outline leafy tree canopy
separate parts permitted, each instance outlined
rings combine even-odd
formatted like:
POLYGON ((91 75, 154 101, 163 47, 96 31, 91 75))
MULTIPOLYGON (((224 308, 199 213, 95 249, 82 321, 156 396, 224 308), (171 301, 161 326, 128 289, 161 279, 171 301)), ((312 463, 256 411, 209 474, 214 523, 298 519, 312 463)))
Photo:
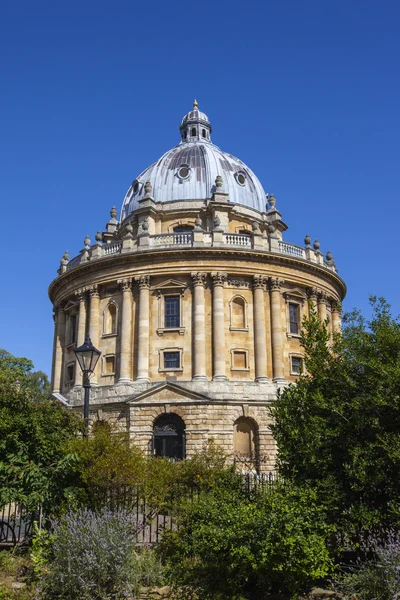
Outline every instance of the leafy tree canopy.
POLYGON ((372 319, 368 322, 356 311, 345 316, 343 335, 336 335, 332 343, 326 326, 314 312, 305 320, 301 340, 305 353, 305 371, 297 383, 286 388, 271 411, 274 421, 272 429, 278 445, 278 467, 283 477, 297 484, 311 486, 317 491, 320 503, 329 508, 328 517, 331 522, 340 523, 350 532, 366 530, 373 527, 399 524, 400 509, 400 321, 391 316, 389 305, 384 300, 373 297, 371 301, 373 309, 372 319))
POLYGON ((0 505, 10 501, 21 501, 29 505, 36 505, 55 493, 65 472, 70 458, 65 456, 64 447, 67 440, 76 435, 80 428, 80 419, 49 397, 47 376, 41 372, 34 372, 32 362, 28 359, 15 357, 4 350, 0 350, 0 505))

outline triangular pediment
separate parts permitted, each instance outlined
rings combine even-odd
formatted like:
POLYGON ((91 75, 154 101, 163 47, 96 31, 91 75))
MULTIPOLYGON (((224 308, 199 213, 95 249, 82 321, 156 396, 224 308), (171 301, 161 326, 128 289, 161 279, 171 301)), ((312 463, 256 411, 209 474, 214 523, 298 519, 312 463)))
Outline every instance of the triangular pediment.
POLYGON ((177 401, 185 401, 210 402, 210 398, 206 395, 188 389, 178 384, 170 382, 166 382, 157 385, 145 391, 130 398, 127 402, 129 404, 152 403, 165 403, 177 401))
POLYGON ((78 305, 78 303, 71 300, 69 300, 64 307, 64 311, 67 311, 74 308, 78 305))
POLYGON ((152 289, 157 290, 179 289, 181 290, 187 287, 187 282, 175 280, 176 279, 169 279, 153 286, 152 289))

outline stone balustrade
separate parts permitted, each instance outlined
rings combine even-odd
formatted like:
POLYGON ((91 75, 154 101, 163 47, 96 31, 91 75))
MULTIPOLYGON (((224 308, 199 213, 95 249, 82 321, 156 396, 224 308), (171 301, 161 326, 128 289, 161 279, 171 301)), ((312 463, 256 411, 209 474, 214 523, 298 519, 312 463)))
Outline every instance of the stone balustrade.
POLYGON ((281 254, 319 264, 334 272, 338 272, 333 261, 326 261, 320 251, 308 247, 304 248, 276 239, 272 243, 269 238, 262 236, 225 233, 220 232, 220 241, 216 241, 212 233, 201 231, 193 232, 171 233, 152 235, 146 234, 139 236, 135 242, 126 247, 124 239, 104 244, 97 243, 89 249, 85 249, 81 254, 71 259, 68 263, 64 261, 59 270, 59 275, 72 269, 85 262, 125 252, 147 252, 156 249, 167 249, 173 247, 180 247, 201 249, 201 247, 226 246, 233 248, 244 248, 261 252, 281 254))

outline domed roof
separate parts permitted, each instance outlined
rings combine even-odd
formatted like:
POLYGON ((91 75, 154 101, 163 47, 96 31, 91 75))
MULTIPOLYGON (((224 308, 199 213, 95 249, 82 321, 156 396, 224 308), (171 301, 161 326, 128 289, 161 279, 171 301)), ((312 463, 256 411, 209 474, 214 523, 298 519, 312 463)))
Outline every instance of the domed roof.
POLYGON ((229 203, 247 206, 264 213, 266 209, 266 195, 260 182, 250 168, 237 158, 223 151, 211 142, 211 125, 206 114, 198 110, 197 102, 195 100, 193 109, 183 117, 180 127, 181 141, 178 145, 167 152, 156 162, 141 173, 133 182, 126 195, 122 206, 121 221, 139 207, 138 201, 145 195, 144 183, 149 180, 152 186, 152 195, 156 202, 162 203, 177 200, 203 200, 211 197, 215 189, 215 180, 218 175, 222 177, 223 185, 221 191, 229 193, 229 203))

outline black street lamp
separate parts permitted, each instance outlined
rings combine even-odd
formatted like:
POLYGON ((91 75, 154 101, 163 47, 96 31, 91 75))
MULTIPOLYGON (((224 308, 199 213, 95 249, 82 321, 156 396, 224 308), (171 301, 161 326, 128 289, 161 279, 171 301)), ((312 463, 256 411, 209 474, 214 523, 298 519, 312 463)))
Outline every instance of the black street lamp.
POLYGON ((88 434, 89 412, 89 397, 91 385, 89 377, 94 371, 101 353, 99 350, 94 347, 88 335, 86 335, 84 344, 74 350, 80 367, 82 371, 83 375, 84 399, 84 416, 85 430, 84 435, 87 439, 88 434))

